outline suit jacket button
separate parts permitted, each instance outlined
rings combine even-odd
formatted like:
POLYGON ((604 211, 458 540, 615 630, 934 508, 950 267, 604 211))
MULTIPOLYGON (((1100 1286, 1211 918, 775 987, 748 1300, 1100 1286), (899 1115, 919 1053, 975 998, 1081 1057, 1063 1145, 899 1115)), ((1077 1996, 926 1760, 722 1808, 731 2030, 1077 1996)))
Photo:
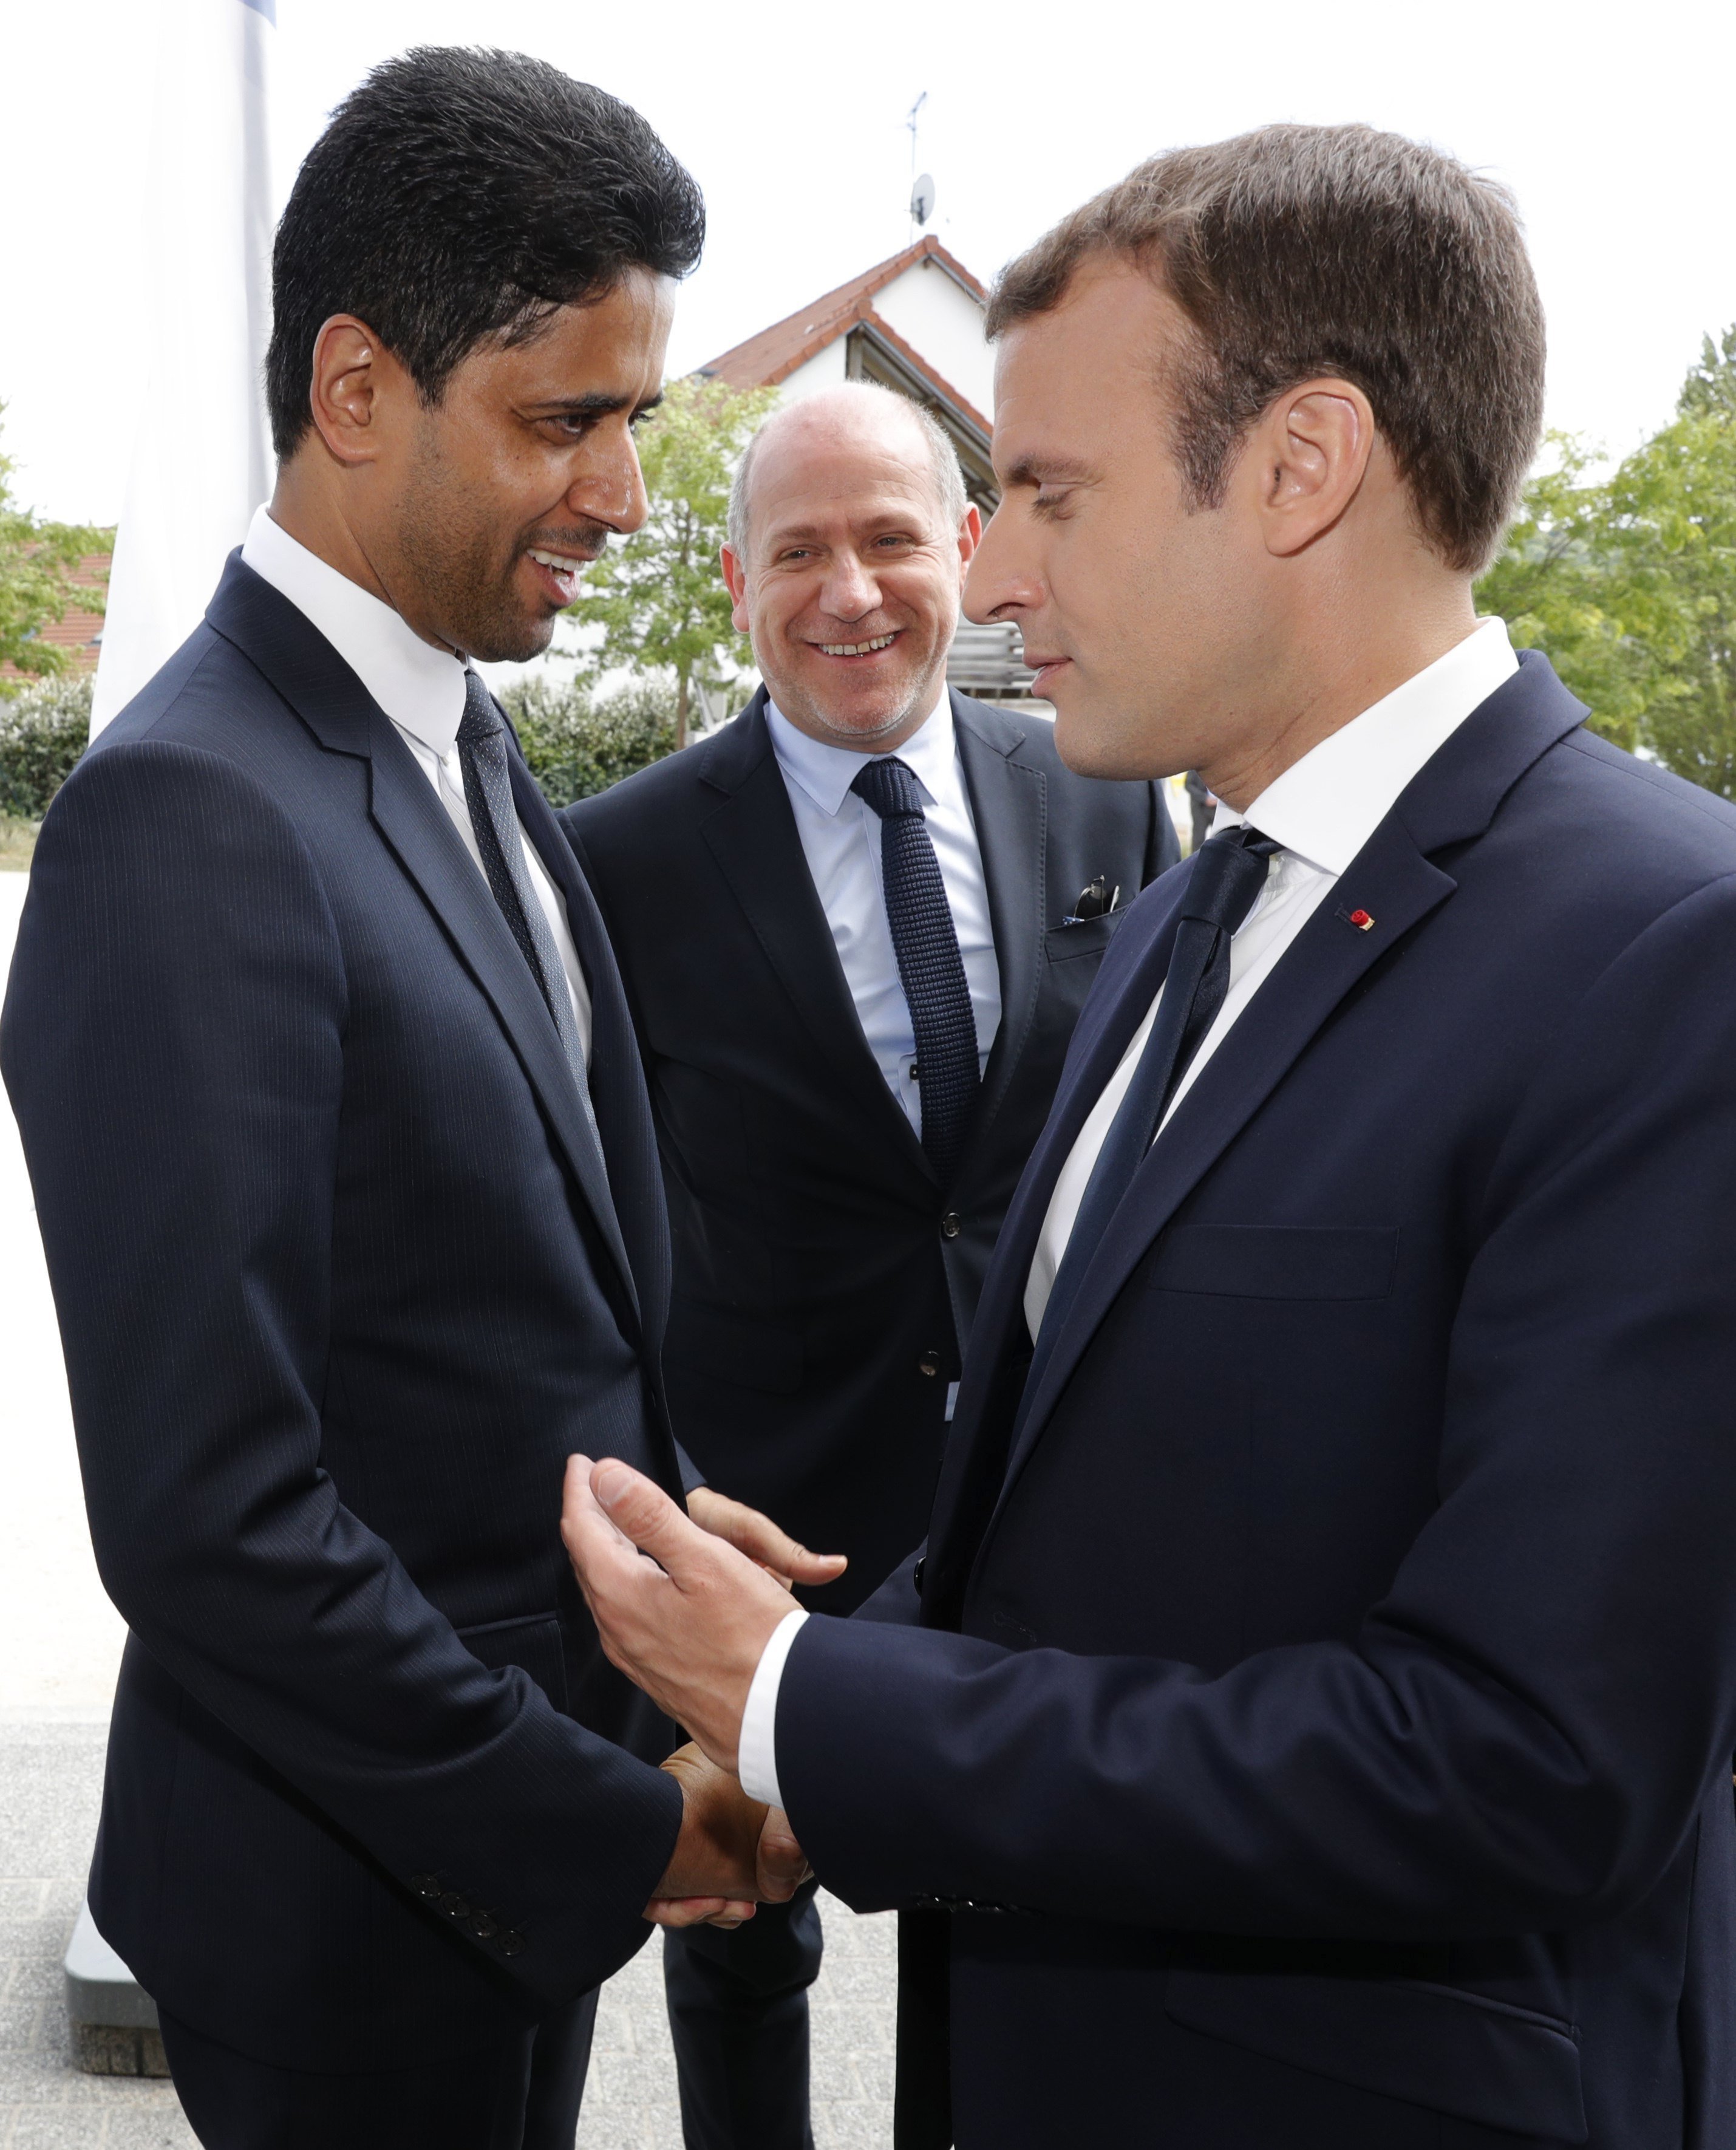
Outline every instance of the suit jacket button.
POLYGON ((524 1946, 524 1937, 515 1930, 508 1930, 499 1935, 498 1946, 502 1955, 510 1957, 515 1956, 522 1951, 524 1946))
POLYGON ((477 1939, 485 1941, 492 1939, 499 1930, 496 1924, 487 1910, 477 1910, 470 1921, 470 1930, 477 1939))
POLYGON ((940 1370, 940 1359, 937 1352, 931 1349, 922 1353, 918 1361, 918 1370, 926 1376, 935 1376, 940 1370))
POLYGON ((943 1237, 951 1239, 956 1239, 960 1235, 962 1227, 961 1216, 955 1211, 948 1211, 941 1220, 941 1229, 943 1237))
POLYGON ((439 1906, 447 1915, 457 1920, 466 1919, 470 1915, 471 1907, 467 1900, 455 1893, 449 1892, 441 1896, 439 1906))
POLYGON ((418 1895, 426 1899, 437 1899, 442 1892, 440 1881, 437 1876, 431 1875, 411 1876, 409 1885, 418 1895))

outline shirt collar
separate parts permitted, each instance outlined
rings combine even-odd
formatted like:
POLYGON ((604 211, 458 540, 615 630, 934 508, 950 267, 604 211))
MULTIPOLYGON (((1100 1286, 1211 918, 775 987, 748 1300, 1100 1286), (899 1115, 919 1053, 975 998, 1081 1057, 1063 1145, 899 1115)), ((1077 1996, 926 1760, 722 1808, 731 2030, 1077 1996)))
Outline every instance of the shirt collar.
POLYGON ((462 659, 422 640, 398 613, 295 540, 260 507, 253 518, 241 554, 244 563, 295 605, 345 660, 387 717, 444 759, 454 745, 465 706, 466 668, 462 659))
MULTIPOLYGON (((775 753, 785 778, 797 785, 821 811, 834 817, 839 813, 861 767, 878 757, 868 752, 843 749, 814 739, 795 727, 768 695, 766 717, 775 753)), ((949 695, 943 683, 936 706, 916 731, 895 751, 917 779, 927 804, 945 805, 955 800, 958 789, 954 733, 949 695)))
POLYGON ((1465 719, 1519 669, 1503 620, 1490 617, 1453 649, 1320 743, 1271 783, 1243 814, 1220 805, 1212 833, 1248 822, 1284 848, 1336 876, 1344 873, 1410 781, 1465 719))

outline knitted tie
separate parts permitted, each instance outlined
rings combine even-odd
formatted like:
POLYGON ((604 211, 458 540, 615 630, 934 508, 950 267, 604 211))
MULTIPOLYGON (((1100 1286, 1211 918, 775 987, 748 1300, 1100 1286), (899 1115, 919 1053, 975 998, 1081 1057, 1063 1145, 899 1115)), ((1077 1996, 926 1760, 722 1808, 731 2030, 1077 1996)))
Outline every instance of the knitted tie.
POLYGON ((1269 860, 1282 847, 1243 824, 1206 841, 1194 861, 1155 1019, 1126 1095, 1111 1124, 1084 1194, 1044 1314, 1027 1390, 1033 1390, 1039 1367, 1077 1293, 1081 1279, 1157 1133, 1174 1089, 1223 1006, 1230 981, 1230 941, 1249 912, 1267 877, 1269 860))
POLYGON ((978 1045, 972 1007, 953 919, 913 772, 896 757, 876 757, 860 770, 850 787, 881 820, 883 889, 889 926, 915 1038, 923 1146, 943 1187, 951 1184, 962 1152, 979 1087, 978 1045))
POLYGON ((467 669, 465 709, 457 735, 466 800, 487 881, 509 928, 543 997, 573 1070, 585 1112, 595 1129, 585 1064, 572 997, 547 915, 532 886, 512 799, 503 724, 487 689, 475 671, 467 669))

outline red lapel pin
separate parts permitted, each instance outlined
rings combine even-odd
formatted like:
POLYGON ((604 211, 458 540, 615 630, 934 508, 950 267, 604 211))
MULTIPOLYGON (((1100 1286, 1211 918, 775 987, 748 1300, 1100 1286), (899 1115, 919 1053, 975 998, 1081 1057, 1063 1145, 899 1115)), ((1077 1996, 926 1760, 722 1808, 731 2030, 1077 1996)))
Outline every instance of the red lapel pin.
POLYGON ((1376 924, 1374 916, 1365 909, 1358 908, 1353 911, 1346 911, 1341 906, 1336 914, 1360 931, 1366 932, 1376 924))

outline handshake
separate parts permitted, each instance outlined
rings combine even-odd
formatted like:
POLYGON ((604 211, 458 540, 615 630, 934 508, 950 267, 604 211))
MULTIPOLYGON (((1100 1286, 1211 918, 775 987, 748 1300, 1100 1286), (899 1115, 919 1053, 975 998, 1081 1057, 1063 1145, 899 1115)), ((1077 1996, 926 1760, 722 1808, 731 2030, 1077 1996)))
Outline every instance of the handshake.
POLYGON ((754 1915, 755 1903, 787 1901, 811 1870, 782 1812, 748 1797, 736 1775, 740 1725, 753 1677, 769 1637, 795 1605, 791 1582, 827 1583, 844 1572, 844 1556, 810 1554, 760 1513, 704 1487, 693 1492, 685 1513, 654 1483, 622 1462, 569 1458, 563 1514, 563 1537, 608 1658, 690 1734, 690 1740, 662 1765, 681 1785, 684 1810, 677 1845, 644 1915, 657 1925, 736 1926, 754 1915))

